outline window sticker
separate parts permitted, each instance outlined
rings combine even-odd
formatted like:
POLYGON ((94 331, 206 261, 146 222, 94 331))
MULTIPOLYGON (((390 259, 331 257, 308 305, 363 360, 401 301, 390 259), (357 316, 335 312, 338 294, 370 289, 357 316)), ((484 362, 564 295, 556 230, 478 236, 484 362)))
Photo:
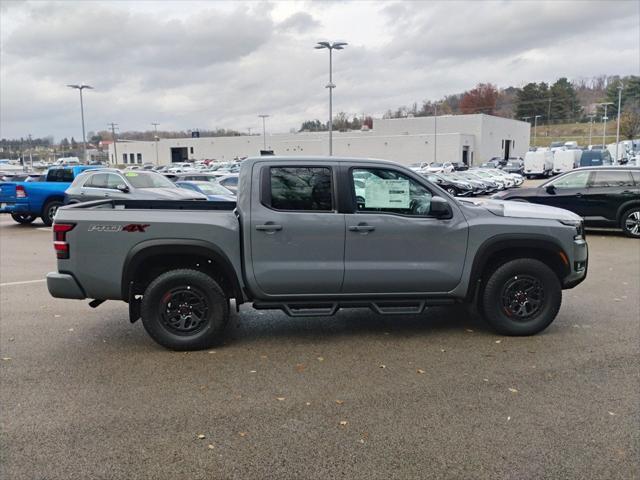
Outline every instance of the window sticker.
POLYGON ((410 199, 409 180, 384 179, 376 178, 371 178, 366 180, 365 187, 365 208, 388 208, 405 209, 410 207, 410 199))
POLYGON ((138 173, 134 172, 127 172, 126 171, 125 176, 130 177, 134 177, 138 176, 138 173))

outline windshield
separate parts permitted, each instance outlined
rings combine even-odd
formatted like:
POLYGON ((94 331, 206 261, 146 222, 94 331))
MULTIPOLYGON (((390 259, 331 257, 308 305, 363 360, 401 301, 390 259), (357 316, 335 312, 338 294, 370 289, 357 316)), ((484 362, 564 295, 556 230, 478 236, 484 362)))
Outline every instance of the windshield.
POLYGON ((160 174, 153 172, 139 172, 125 172, 124 175, 129 183, 135 188, 176 188, 175 184, 160 174))
POLYGON ((196 184, 198 189, 203 193, 207 195, 223 195, 234 196, 233 192, 232 192, 223 186, 219 184, 210 182, 200 182, 196 184))
POLYGON ((444 164, 440 163, 435 162, 430 164, 431 167, 442 167, 443 165, 444 164))

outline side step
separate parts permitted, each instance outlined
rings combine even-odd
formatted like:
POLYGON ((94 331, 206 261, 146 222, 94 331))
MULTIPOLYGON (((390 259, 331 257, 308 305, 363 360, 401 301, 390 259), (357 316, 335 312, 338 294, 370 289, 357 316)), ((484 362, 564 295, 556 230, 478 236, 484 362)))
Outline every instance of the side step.
POLYGON ((394 314, 421 314, 428 306, 441 305, 450 305, 455 303, 454 299, 443 298, 433 299, 380 300, 359 300, 332 302, 306 302, 302 301, 298 302, 253 302, 253 308, 260 310, 276 309, 282 311, 290 317, 323 316, 333 316, 339 310, 343 308, 369 308, 375 313, 387 315, 394 314))

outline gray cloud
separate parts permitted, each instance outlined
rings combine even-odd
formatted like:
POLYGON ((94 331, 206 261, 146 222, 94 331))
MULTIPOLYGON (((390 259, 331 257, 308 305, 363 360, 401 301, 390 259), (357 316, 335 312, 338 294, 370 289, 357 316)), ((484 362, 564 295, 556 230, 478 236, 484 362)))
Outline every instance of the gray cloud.
POLYGON ((298 33, 302 33, 314 30, 322 24, 307 12, 297 12, 281 22, 278 26, 281 30, 294 32, 298 33))
POLYGON ((77 93, 65 87, 66 83, 85 82, 97 87, 85 95, 87 130, 105 129, 107 122, 116 121, 123 130, 148 129, 153 121, 160 121, 162 129, 259 127, 258 113, 271 113, 267 128, 283 132, 309 118, 327 117, 328 54, 312 48, 319 38, 345 39, 350 46, 334 55, 335 109, 353 113, 380 114, 389 108, 463 91, 482 81, 517 86, 529 81, 552 81, 561 75, 576 78, 604 74, 629 74, 638 72, 639 7, 637 2, 574 3, 552 2, 424 2, 303 4, 233 3, 181 3, 171 10, 169 2, 132 4, 123 2, 19 3, 3 12, 0 53, 0 120, 2 136, 47 135, 80 137, 77 93))

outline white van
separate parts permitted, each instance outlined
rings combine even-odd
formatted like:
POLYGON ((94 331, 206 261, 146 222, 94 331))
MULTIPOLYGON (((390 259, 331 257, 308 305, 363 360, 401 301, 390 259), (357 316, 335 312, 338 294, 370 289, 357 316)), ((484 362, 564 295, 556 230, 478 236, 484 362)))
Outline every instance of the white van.
POLYGON ((559 150, 554 152, 553 165, 553 174, 557 174, 572 170, 580 165, 580 159, 582 154, 582 150, 572 149, 566 150, 559 150))
POLYGON ((534 152, 526 152, 524 160, 524 175, 528 178, 532 178, 536 176, 548 176, 552 173, 553 165, 554 153, 550 151, 538 151, 534 152))

